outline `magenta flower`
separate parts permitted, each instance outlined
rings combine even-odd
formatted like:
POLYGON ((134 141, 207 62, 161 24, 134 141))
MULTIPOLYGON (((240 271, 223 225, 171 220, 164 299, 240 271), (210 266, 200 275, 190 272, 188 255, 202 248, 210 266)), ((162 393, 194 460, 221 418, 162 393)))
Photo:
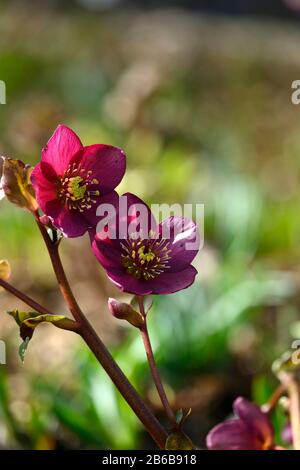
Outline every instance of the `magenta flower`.
POLYGON ((274 431, 272 425, 267 416, 258 406, 239 396, 234 402, 233 407, 236 418, 228 420, 214 427, 207 436, 206 442, 208 449, 213 450, 266 450, 275 449, 274 438, 274 431))
POLYGON ((152 213, 146 204, 133 194, 128 193, 121 197, 120 201, 126 198, 129 211, 125 215, 117 213, 115 229, 115 237, 112 237, 107 229, 97 233, 96 230, 90 231, 93 252, 106 271, 109 278, 117 287, 126 292, 138 295, 161 294, 170 294, 190 286, 194 281, 197 271, 191 264, 199 249, 199 234, 195 223, 181 217, 171 217, 157 224, 152 213), (125 236, 121 235, 125 227, 125 236), (145 216, 141 219, 141 211, 145 216))
POLYGON ((98 219, 96 213, 98 205, 105 202, 116 201, 118 195, 113 191, 122 179, 125 172, 126 160, 124 152, 120 149, 109 145, 97 144, 84 147, 76 134, 66 126, 60 124, 42 152, 42 161, 34 168, 31 178, 39 205, 43 211, 50 219, 55 227, 62 231, 65 236, 72 237, 82 236, 90 228, 96 225, 98 219))

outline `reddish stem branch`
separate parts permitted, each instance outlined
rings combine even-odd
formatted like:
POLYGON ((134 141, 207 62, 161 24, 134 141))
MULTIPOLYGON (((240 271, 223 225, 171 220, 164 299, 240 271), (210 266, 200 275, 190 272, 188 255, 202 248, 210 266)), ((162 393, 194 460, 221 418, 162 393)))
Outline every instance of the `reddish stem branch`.
POLYGON ((90 349, 94 354, 121 394, 130 406, 160 448, 164 449, 167 436, 166 432, 151 411, 144 402, 112 357, 100 338, 82 312, 74 296, 63 268, 59 254, 58 246, 52 243, 44 226, 37 221, 38 225, 48 250, 61 292, 69 308, 75 319, 79 323, 80 334, 90 349))
POLYGON ((1 286, 16 297, 29 306, 35 311, 43 315, 45 314, 48 315, 54 315, 53 312, 52 312, 45 307, 41 305, 37 302, 23 293, 13 286, 5 281, 0 279, 0 286, 1 286))
POLYGON ((286 390, 286 385, 282 383, 281 382, 272 395, 269 399, 261 408, 264 413, 270 413, 276 406, 281 397, 286 390))
POLYGON ((147 325, 146 315, 145 311, 142 297, 138 297, 140 311, 144 318, 144 326, 140 328, 142 338, 149 365, 154 382, 159 396, 161 401, 164 408, 172 429, 177 429, 177 424, 175 416, 169 402, 161 380, 160 376, 155 360, 147 325))

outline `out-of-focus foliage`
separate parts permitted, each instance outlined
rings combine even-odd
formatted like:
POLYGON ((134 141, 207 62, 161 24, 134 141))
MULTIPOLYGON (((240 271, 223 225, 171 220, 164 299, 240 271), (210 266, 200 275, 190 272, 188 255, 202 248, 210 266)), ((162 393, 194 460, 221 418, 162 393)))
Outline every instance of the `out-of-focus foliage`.
MULTIPOLYGON (((300 110, 290 102, 291 81, 298 78, 299 56, 296 46, 300 33, 288 25, 208 18, 176 12, 114 11, 106 14, 84 13, 78 10, 61 11, 15 7, 8 2, 1 10, 0 77, 7 85, 7 105, 0 105, 0 153, 35 164, 42 148, 59 121, 73 127, 85 143, 104 142, 123 147, 128 155, 128 170, 120 191, 133 191, 150 203, 205 203, 205 242, 197 261, 200 276, 192 288, 177 294, 155 299, 150 315, 150 329, 158 362, 173 406, 178 409, 192 406, 193 412, 186 425, 194 441, 202 445, 208 429, 230 413, 232 399, 240 394, 251 395, 262 404, 276 384, 269 370, 273 360, 291 345, 292 339, 299 336, 300 184, 300 110)), ((0 446, 32 448, 126 448, 151 446, 140 425, 83 345, 72 334, 41 325, 30 343, 24 366, 18 360, 17 351, 20 341, 16 326, 2 312, 25 307, 1 291, 0 338, 7 341, 8 366, 0 366, 0 446)), ((161 418, 162 411, 152 385, 138 332, 112 319, 107 310, 107 297, 118 297, 118 291, 106 281, 89 250, 88 238, 62 243, 63 258, 79 301, 125 371, 161 418)), ((8 259, 12 266, 12 282, 60 314, 67 313, 57 291, 44 248, 30 215, 1 200, 0 215, 0 259, 8 259)), ((274 416, 277 432, 284 417, 274 416)))

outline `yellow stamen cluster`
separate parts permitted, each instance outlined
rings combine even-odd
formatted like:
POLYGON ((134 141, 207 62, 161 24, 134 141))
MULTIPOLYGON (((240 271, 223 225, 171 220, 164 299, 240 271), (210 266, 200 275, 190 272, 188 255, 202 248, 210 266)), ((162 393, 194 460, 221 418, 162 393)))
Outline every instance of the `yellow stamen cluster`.
POLYGON ((93 199, 93 196, 100 196, 100 190, 93 190, 89 189, 90 185, 98 185, 99 181, 95 178, 92 178, 92 170, 86 171, 85 169, 76 167, 76 164, 71 164, 68 168, 63 177, 58 181, 57 188, 58 199, 70 210, 79 210, 79 212, 83 212, 86 210, 91 208, 98 200, 93 199))
POLYGON ((69 179, 67 178, 66 180, 68 184, 67 188, 68 192, 68 194, 70 197, 72 201, 83 199, 86 192, 87 187, 84 183, 84 180, 79 176, 75 176, 77 177, 72 177, 69 179))
POLYGON ((143 279, 147 281, 154 279, 170 267, 168 265, 171 250, 168 249, 169 243, 167 240, 156 240, 150 239, 148 240, 127 240, 122 243, 123 252, 121 256, 122 260, 122 264, 126 271, 137 279, 143 279))

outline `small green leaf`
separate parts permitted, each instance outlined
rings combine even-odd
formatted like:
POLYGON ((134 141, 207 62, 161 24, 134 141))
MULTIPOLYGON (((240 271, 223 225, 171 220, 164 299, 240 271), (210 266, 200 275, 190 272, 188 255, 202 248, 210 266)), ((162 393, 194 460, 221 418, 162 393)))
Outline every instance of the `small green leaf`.
POLYGON ((19 349, 19 354, 23 362, 27 348, 28 348, 28 344, 33 335, 35 329, 39 324, 44 323, 50 323, 54 325, 59 328, 72 331, 76 331, 76 322, 64 316, 58 315, 54 315, 46 314, 42 315, 36 312, 22 312, 16 309, 14 311, 6 312, 13 317, 20 328, 20 335, 23 341, 19 349))
POLYGON ((180 424, 183 418, 184 414, 183 415, 183 410, 181 409, 177 411, 176 416, 176 420, 177 424, 180 424))
POLYGON ((295 357, 299 355, 299 350, 296 350, 292 352, 291 351, 287 351, 284 353, 282 355, 279 359, 275 360, 272 366, 272 370, 274 374, 278 376, 280 373, 285 372, 294 372, 300 369, 300 363, 299 359, 295 360, 297 358, 295 357))
POLYGON ((23 321, 29 318, 30 318, 41 315, 35 312, 24 312, 20 311, 17 309, 16 309, 12 311, 8 311, 7 313, 12 316, 18 325, 20 327, 23 322, 23 321))
POLYGON ((41 315, 30 317, 26 319, 22 322, 21 329, 24 325, 25 326, 32 329, 33 330, 41 323, 50 323, 62 329, 74 331, 76 323, 76 322, 64 316, 60 315, 49 315, 43 314, 45 315, 41 315))
POLYGON ((181 428, 187 419, 190 415, 192 411, 192 408, 189 408, 187 412, 184 412, 183 409, 178 410, 176 414, 176 421, 178 425, 179 428, 181 428))
POLYGON ((25 356, 28 346, 30 339, 28 336, 21 344, 19 348, 19 355, 21 359, 22 362, 24 362, 25 356))

